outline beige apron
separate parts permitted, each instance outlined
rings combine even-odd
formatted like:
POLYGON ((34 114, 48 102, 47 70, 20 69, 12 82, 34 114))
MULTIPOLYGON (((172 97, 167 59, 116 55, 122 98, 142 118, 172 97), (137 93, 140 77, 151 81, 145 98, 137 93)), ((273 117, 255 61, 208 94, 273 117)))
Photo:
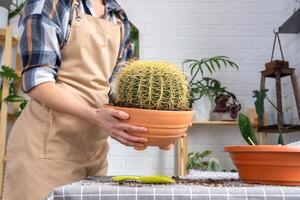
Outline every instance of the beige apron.
MULTIPOLYGON (((7 152, 7 162, 5 174, 5 179, 3 195, 3 200, 42 200, 54 188, 83 178, 90 175, 105 175, 107 171, 107 155, 108 149, 107 138, 107 134, 97 125, 71 115, 56 112, 37 101, 32 99, 16 122, 11 132, 8 143, 7 152)), ((74 12, 74 18, 72 24, 68 42, 62 50, 62 64, 58 73, 57 80, 57 85, 64 91, 83 103, 96 108, 101 108, 104 104, 108 103, 109 79, 117 60, 121 38, 120 25, 109 21, 84 14, 78 12, 74 12)), ((78 4, 75 2, 73 6, 78 10, 78 4)))

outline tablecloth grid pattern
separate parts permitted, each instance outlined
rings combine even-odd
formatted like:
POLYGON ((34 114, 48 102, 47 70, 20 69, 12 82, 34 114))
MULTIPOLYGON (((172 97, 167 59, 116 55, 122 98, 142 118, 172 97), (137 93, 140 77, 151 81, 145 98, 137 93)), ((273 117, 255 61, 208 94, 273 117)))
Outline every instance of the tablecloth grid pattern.
POLYGON ((174 185, 161 185, 141 187, 129 187, 82 181, 57 188, 49 194, 46 200, 300 200, 300 188, 296 187, 257 186, 253 187, 208 187, 196 186, 174 185))

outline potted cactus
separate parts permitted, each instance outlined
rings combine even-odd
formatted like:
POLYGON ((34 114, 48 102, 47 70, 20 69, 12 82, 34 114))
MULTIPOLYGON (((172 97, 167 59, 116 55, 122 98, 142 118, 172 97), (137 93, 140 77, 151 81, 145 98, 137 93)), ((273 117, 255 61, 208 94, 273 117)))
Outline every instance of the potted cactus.
POLYGON ((170 149, 175 141, 181 137, 185 137, 187 129, 193 118, 193 112, 190 107, 190 93, 188 81, 185 75, 179 69, 176 65, 167 62, 145 61, 134 61, 116 74, 113 83, 113 91, 110 97, 110 105, 105 106, 126 112, 130 115, 129 119, 124 121, 127 123, 148 128, 148 133, 130 133, 136 136, 145 137, 149 140, 146 146, 157 146, 161 149, 170 149))

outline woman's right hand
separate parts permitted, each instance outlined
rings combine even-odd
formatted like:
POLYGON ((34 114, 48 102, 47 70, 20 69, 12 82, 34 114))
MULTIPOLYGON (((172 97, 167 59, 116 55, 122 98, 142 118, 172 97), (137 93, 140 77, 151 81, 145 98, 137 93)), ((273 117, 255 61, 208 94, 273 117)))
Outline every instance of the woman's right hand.
POLYGON ((128 146, 137 147, 142 148, 140 147, 145 147, 147 140, 146 138, 137 137, 129 134, 128 132, 148 132, 147 128, 130 125, 126 123, 121 122, 121 120, 125 120, 129 118, 129 114, 125 112, 116 110, 115 109, 105 108, 95 109, 95 114, 93 118, 96 123, 100 126, 105 129, 109 136, 116 140, 124 145, 128 146))
POLYGON ((110 136, 124 145, 143 148, 148 139, 136 137, 127 133, 129 132, 147 132, 147 129, 145 128, 134 126, 121 122, 120 120, 129 118, 128 113, 123 112, 112 109, 104 108, 98 109, 92 108, 78 100, 72 95, 64 91, 53 82, 49 82, 38 85, 30 91, 29 96, 48 106, 53 110, 58 112, 70 114, 93 122, 104 128, 110 136))

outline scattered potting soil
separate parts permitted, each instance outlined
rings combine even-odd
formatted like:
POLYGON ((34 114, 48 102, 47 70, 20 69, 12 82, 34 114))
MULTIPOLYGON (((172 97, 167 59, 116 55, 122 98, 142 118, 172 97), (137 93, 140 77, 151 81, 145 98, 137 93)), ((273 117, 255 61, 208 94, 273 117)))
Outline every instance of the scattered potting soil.
MULTIPOLYGON (((245 184, 235 179, 222 179, 218 180, 206 179, 197 179, 199 180, 193 179, 189 179, 176 176, 171 177, 176 181, 175 185, 197 185, 207 187, 245 187, 257 186, 253 184, 245 184)), ((111 180, 112 176, 90 176, 92 177, 87 177, 86 180, 89 181, 96 183, 103 183, 111 185, 117 185, 119 186, 134 187, 152 186, 159 185, 171 185, 169 184, 145 184, 135 181, 128 181, 114 182, 111 180)))

